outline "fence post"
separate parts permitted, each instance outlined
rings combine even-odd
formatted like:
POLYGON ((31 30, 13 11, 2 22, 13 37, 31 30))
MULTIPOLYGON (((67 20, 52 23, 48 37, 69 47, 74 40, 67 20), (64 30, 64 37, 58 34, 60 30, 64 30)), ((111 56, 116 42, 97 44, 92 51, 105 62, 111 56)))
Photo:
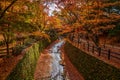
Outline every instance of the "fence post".
POLYGON ((94 44, 92 47, 92 53, 94 53, 94 44))
POLYGON ((98 51, 100 57, 101 54, 101 48, 99 46, 98 51))
POLYGON ((78 39, 78 48, 79 46, 79 37, 78 39))
POLYGON ((87 49, 89 53, 89 41, 88 43, 88 48, 87 49))
POLYGON ((14 48, 12 46, 11 50, 12 48, 12 55, 14 52, 14 48))
POLYGON ((109 48, 108 53, 108 60, 110 60, 110 54, 111 52, 109 48))
POLYGON ((73 41, 74 37, 73 35, 71 38, 71 41, 73 41))
POLYGON ((85 43, 83 43, 83 48, 85 51, 85 43))

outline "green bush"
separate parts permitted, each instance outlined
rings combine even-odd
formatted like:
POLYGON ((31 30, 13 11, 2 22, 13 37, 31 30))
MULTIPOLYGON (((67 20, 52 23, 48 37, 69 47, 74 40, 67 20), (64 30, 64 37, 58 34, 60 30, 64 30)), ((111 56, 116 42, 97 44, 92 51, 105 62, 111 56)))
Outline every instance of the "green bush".
POLYGON ((83 76, 85 79, 86 80, 120 80, 120 69, 118 69, 112 66, 105 63, 104 62, 97 59, 96 58, 89 55, 81 51, 77 48, 73 46, 69 43, 67 42, 65 45, 65 53, 66 53, 70 60, 77 69, 83 76))
POLYGON ((22 58, 10 74, 7 78, 6 80, 33 80, 34 76, 34 73, 37 61, 41 51, 42 51, 44 47, 48 46, 49 43, 46 41, 41 41, 37 43, 35 43, 24 53, 26 53, 23 58, 23 60, 22 58))
POLYGON ((16 56, 20 54, 21 54, 22 50, 26 48, 28 46, 22 45, 18 45, 14 47, 13 50, 12 55, 16 56))
POLYGON ((36 40, 27 38, 24 42, 24 44, 20 44, 15 46, 13 49, 13 50, 12 54, 16 56, 20 54, 21 54, 22 50, 30 46, 34 43, 36 42, 34 41, 36 40))

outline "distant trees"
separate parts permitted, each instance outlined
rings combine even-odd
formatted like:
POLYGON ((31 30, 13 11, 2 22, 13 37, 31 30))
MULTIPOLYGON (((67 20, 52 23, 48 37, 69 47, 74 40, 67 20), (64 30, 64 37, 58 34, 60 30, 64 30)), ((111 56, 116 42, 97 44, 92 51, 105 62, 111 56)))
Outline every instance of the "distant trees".
POLYGON ((82 34, 85 36, 87 36, 89 40, 92 40, 95 44, 96 46, 100 46, 100 36, 104 35, 105 33, 107 38, 109 31, 111 31, 115 29, 119 26, 120 16, 120 1, 116 0, 86 0, 65 0, 63 1, 61 0, 61 3, 59 3, 62 8, 61 7, 61 12, 60 16, 62 16, 62 19, 60 20, 64 20, 64 21, 68 26, 69 24, 74 33, 75 32, 77 31, 77 33, 82 34))

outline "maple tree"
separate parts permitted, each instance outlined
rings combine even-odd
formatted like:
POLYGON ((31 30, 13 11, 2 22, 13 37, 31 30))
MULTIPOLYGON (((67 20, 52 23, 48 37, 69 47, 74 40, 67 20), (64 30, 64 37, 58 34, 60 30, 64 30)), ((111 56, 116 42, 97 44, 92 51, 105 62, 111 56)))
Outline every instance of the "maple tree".
POLYGON ((114 0, 113 1, 107 0, 108 1, 101 0, 103 1, 99 0, 71 0, 67 1, 69 0, 65 0, 60 2, 65 5, 61 6, 65 8, 61 8, 61 13, 60 15, 66 24, 70 25, 70 26, 72 30, 72 31, 76 33, 77 31, 77 34, 82 34, 87 37, 84 38, 88 38, 85 40, 92 40, 95 44, 96 46, 100 46, 100 41, 99 41, 100 36, 104 34, 105 33, 109 34, 108 33, 109 30, 113 30, 116 26, 117 24, 118 26, 120 18, 119 9, 120 1, 114 0))
POLYGON ((11 24, 10 26, 11 22, 10 19, 11 21, 10 16, 5 17, 7 16, 4 16, 6 12, 7 14, 7 15, 11 14, 9 12, 11 11, 6 11, 18 0, 13 0, 15 1, 10 2, 12 1, 0 1, 1 6, 0 7, 1 7, 0 18, 0 24, 1 22, 0 29, 1 30, 0 34, 2 34, 4 39, 5 45, 6 45, 7 55, 9 55, 9 44, 12 39, 11 39, 13 35, 11 31, 12 29, 11 28, 11 24), (4 17, 4 18, 3 19, 3 17, 4 17))
POLYGON ((1 6, 0 6, 2 11, 0 13, 1 18, 0 19, 0 34, 2 34, 4 39, 4 41, 6 44, 7 53, 9 56, 9 45, 10 41, 15 40, 15 38, 19 37, 21 35, 16 35, 19 34, 26 34, 26 32, 28 37, 31 34, 35 36, 37 35, 38 37, 38 32, 36 31, 39 31, 39 37, 49 38, 50 37, 46 34, 44 34, 45 32, 46 21, 47 15, 44 11, 44 7, 42 3, 40 2, 42 1, 36 1, 32 0, 34 1, 28 0, 9 0, 7 1, 0 1, 1 6))
MULTIPOLYGON (((106 37, 107 36, 112 33, 112 34, 119 33, 118 26, 119 28, 120 14, 120 1, 116 0, 105 0, 107 1, 101 0, 36 0, 10 0, 6 1, 0 1, 0 10, 1 8, 0 15, 0 29, 4 31, 1 32, 5 34, 7 33, 16 34, 17 32, 21 33, 26 33, 31 34, 35 36, 41 37, 41 36, 45 37, 49 39, 51 35, 54 36, 54 35, 59 36, 57 33, 62 34, 72 34, 79 39, 82 38, 84 38, 88 41, 86 42, 92 41, 96 44, 95 45, 99 47, 100 45, 100 36, 101 36, 106 33, 106 37), (49 16, 49 7, 52 3, 53 4, 56 6, 55 9, 59 9, 57 12, 57 10, 52 13, 52 16, 49 16), (117 29, 118 31, 115 30, 117 29)), ((12 34, 11 37, 12 39, 12 34)))

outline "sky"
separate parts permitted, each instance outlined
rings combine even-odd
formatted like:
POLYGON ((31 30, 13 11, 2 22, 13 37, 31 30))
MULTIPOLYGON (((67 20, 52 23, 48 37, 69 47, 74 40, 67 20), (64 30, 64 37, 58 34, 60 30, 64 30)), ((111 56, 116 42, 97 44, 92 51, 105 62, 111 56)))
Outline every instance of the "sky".
POLYGON ((59 13, 60 10, 55 3, 52 3, 48 5, 49 11, 48 10, 49 16, 53 16, 53 14, 51 14, 55 11, 58 11, 59 13))

